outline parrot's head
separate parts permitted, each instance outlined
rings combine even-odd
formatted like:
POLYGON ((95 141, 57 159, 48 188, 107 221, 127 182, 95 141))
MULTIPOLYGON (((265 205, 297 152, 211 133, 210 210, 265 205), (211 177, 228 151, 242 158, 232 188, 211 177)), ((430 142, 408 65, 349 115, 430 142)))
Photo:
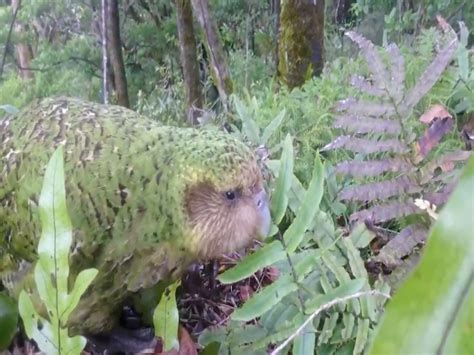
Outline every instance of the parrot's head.
POLYGON ((255 155, 249 147, 227 134, 215 132, 202 132, 204 140, 200 149, 190 151, 186 163, 188 172, 185 193, 185 213, 192 230, 192 240, 191 245, 200 259, 209 259, 219 257, 247 246, 254 240, 266 237, 269 231, 271 223, 268 198, 264 187, 262 175, 255 155))

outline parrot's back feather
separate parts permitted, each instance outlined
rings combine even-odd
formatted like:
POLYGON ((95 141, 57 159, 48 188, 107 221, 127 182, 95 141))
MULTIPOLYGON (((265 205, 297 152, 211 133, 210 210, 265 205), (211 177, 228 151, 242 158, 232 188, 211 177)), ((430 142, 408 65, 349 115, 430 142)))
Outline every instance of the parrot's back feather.
POLYGON ((199 213, 211 213, 210 221, 221 217, 212 217, 211 208, 199 208, 196 217, 188 211, 188 191, 198 188, 199 184, 207 184, 221 197, 220 191, 245 191, 261 185, 261 176, 253 153, 243 144, 224 133, 208 130, 200 130, 162 126, 125 108, 101 105, 68 98, 53 98, 34 103, 18 115, 0 120, 0 274, 4 285, 15 295, 29 281, 28 276, 36 258, 36 247, 41 230, 37 213, 37 207, 45 166, 58 144, 64 145, 67 206, 74 230, 74 240, 71 257, 71 271, 74 276, 83 268, 94 267, 99 268, 99 274, 81 301, 70 322, 73 331, 99 332, 112 326, 111 314, 116 314, 123 301, 130 293, 153 285, 161 280, 181 273, 192 261, 205 258, 243 246, 257 235, 232 238, 221 242, 213 240, 212 248, 200 246, 202 235, 198 235, 200 219, 199 213))

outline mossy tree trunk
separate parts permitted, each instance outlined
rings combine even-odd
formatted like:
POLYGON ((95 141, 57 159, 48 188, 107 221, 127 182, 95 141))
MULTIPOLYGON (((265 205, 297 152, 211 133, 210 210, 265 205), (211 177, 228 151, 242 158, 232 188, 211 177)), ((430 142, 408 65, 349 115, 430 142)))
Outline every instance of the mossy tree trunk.
POLYGON ((212 75, 220 97, 224 110, 228 110, 228 99, 233 90, 233 87, 230 75, 226 62, 223 48, 220 41, 216 25, 210 13, 208 2, 207 0, 192 0, 192 4, 195 16, 196 16, 204 34, 206 41, 206 45, 209 55, 212 75))
POLYGON ((192 125, 196 125, 199 111, 202 107, 202 93, 199 75, 199 69, 197 55, 196 44, 192 13, 191 0, 176 0, 176 9, 178 36, 179 40, 181 63, 183 70, 184 83, 186 88, 187 112, 188 122, 192 125))
POLYGON ((108 0, 106 8, 107 40, 107 51, 108 49, 110 63, 113 70, 114 86, 117 97, 117 103, 122 106, 126 107, 130 107, 125 69, 122 52, 120 33, 119 11, 118 6, 118 0, 108 0))
POLYGON ((284 0, 281 5, 280 24, 278 49, 279 53, 278 70, 278 76, 288 87, 292 88, 300 86, 310 77, 321 73, 324 65, 324 0, 284 0))

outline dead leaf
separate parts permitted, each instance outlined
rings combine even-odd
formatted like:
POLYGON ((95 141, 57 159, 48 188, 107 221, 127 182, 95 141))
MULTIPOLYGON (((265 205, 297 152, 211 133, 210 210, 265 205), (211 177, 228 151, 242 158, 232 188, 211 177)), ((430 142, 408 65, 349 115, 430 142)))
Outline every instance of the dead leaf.
POLYGON ((454 124, 454 120, 450 117, 446 117, 439 119, 435 119, 428 129, 424 133, 422 137, 415 144, 415 150, 416 154, 415 159, 415 163, 417 164, 423 160, 434 147, 438 144, 445 134, 449 132, 452 128, 454 124))
POLYGON ((250 298, 253 293, 253 289, 249 286, 251 285, 240 285, 239 287, 240 295, 240 299, 241 301, 245 301, 250 298))
POLYGON ((452 115, 448 112, 444 106, 437 104, 435 105, 434 105, 423 114, 419 119, 422 123, 429 124, 437 118, 441 118, 450 117, 452 118, 452 115))

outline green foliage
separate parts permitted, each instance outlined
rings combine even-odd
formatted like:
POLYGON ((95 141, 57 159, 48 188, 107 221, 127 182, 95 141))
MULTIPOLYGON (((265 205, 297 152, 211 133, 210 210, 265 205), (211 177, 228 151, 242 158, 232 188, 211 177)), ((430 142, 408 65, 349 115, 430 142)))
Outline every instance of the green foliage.
MULTIPOLYGON (((218 279, 224 283, 232 283, 250 276, 259 269, 271 266, 279 270, 279 277, 275 282, 261 289, 232 314, 230 323, 223 329, 205 330, 198 340, 204 347, 218 341, 221 352, 226 351, 233 353, 249 352, 253 354, 265 353, 268 348, 279 344, 295 333, 312 312, 336 298, 347 296, 362 290, 371 290, 364 265, 359 253, 350 238, 340 239, 329 216, 319 208, 323 193, 324 168, 317 154, 314 163, 312 178, 306 190, 292 173, 293 159, 291 139, 286 137, 281 161, 269 161, 270 168, 278 175, 273 196, 286 196, 274 199, 272 203, 274 222, 278 222, 281 216, 279 211, 289 209, 295 217, 289 227, 277 232, 277 236, 254 253, 248 256, 234 267, 221 274, 218 279)), ((327 347, 327 352, 332 353, 344 346, 350 346, 357 354, 363 350, 372 329, 371 322, 377 322, 379 310, 384 301, 373 296, 367 296, 359 301, 355 299, 344 302, 324 315, 320 315, 305 327, 305 331, 293 338, 292 353, 306 353, 317 344, 318 348, 327 347)), ((378 282, 376 287, 386 291, 388 286, 378 282)), ((362 243, 362 238, 355 239, 365 248, 369 239, 362 243)))
POLYGON ((18 312, 16 303, 4 292, 0 292, 0 350, 7 348, 10 344, 15 334, 17 329, 18 317, 18 312))
POLYGON ((33 304, 31 296, 24 290, 20 293, 19 302, 19 310, 27 336, 36 341, 40 349, 48 354, 80 354, 86 343, 85 338, 78 336, 68 337, 67 321, 69 316, 77 305, 80 298, 97 274, 97 269, 89 269, 81 271, 78 275, 71 289, 68 288, 69 262, 68 257, 72 241, 72 228, 66 206, 62 148, 58 148, 51 158, 45 171, 44 183, 39 202, 39 210, 42 228, 42 233, 38 246, 38 260, 33 273, 38 294, 46 310, 48 317, 44 318, 33 304))
POLYGON ((434 226, 432 230, 419 265, 387 307, 385 315, 371 348, 371 354, 399 353, 450 354, 469 354, 474 350, 474 342, 472 335, 474 312, 473 282, 474 252, 472 245, 474 234, 474 205, 471 201, 466 204, 466 197, 474 195, 474 157, 472 157, 465 168, 457 186, 434 226))
POLYGON ((178 333, 179 319, 179 315, 176 303, 176 290, 179 286, 181 282, 177 281, 165 289, 162 295, 159 303, 155 309, 153 316, 153 322, 155 331, 155 335, 161 338, 163 342, 163 350, 167 352, 173 350, 171 349, 179 350, 178 333))

